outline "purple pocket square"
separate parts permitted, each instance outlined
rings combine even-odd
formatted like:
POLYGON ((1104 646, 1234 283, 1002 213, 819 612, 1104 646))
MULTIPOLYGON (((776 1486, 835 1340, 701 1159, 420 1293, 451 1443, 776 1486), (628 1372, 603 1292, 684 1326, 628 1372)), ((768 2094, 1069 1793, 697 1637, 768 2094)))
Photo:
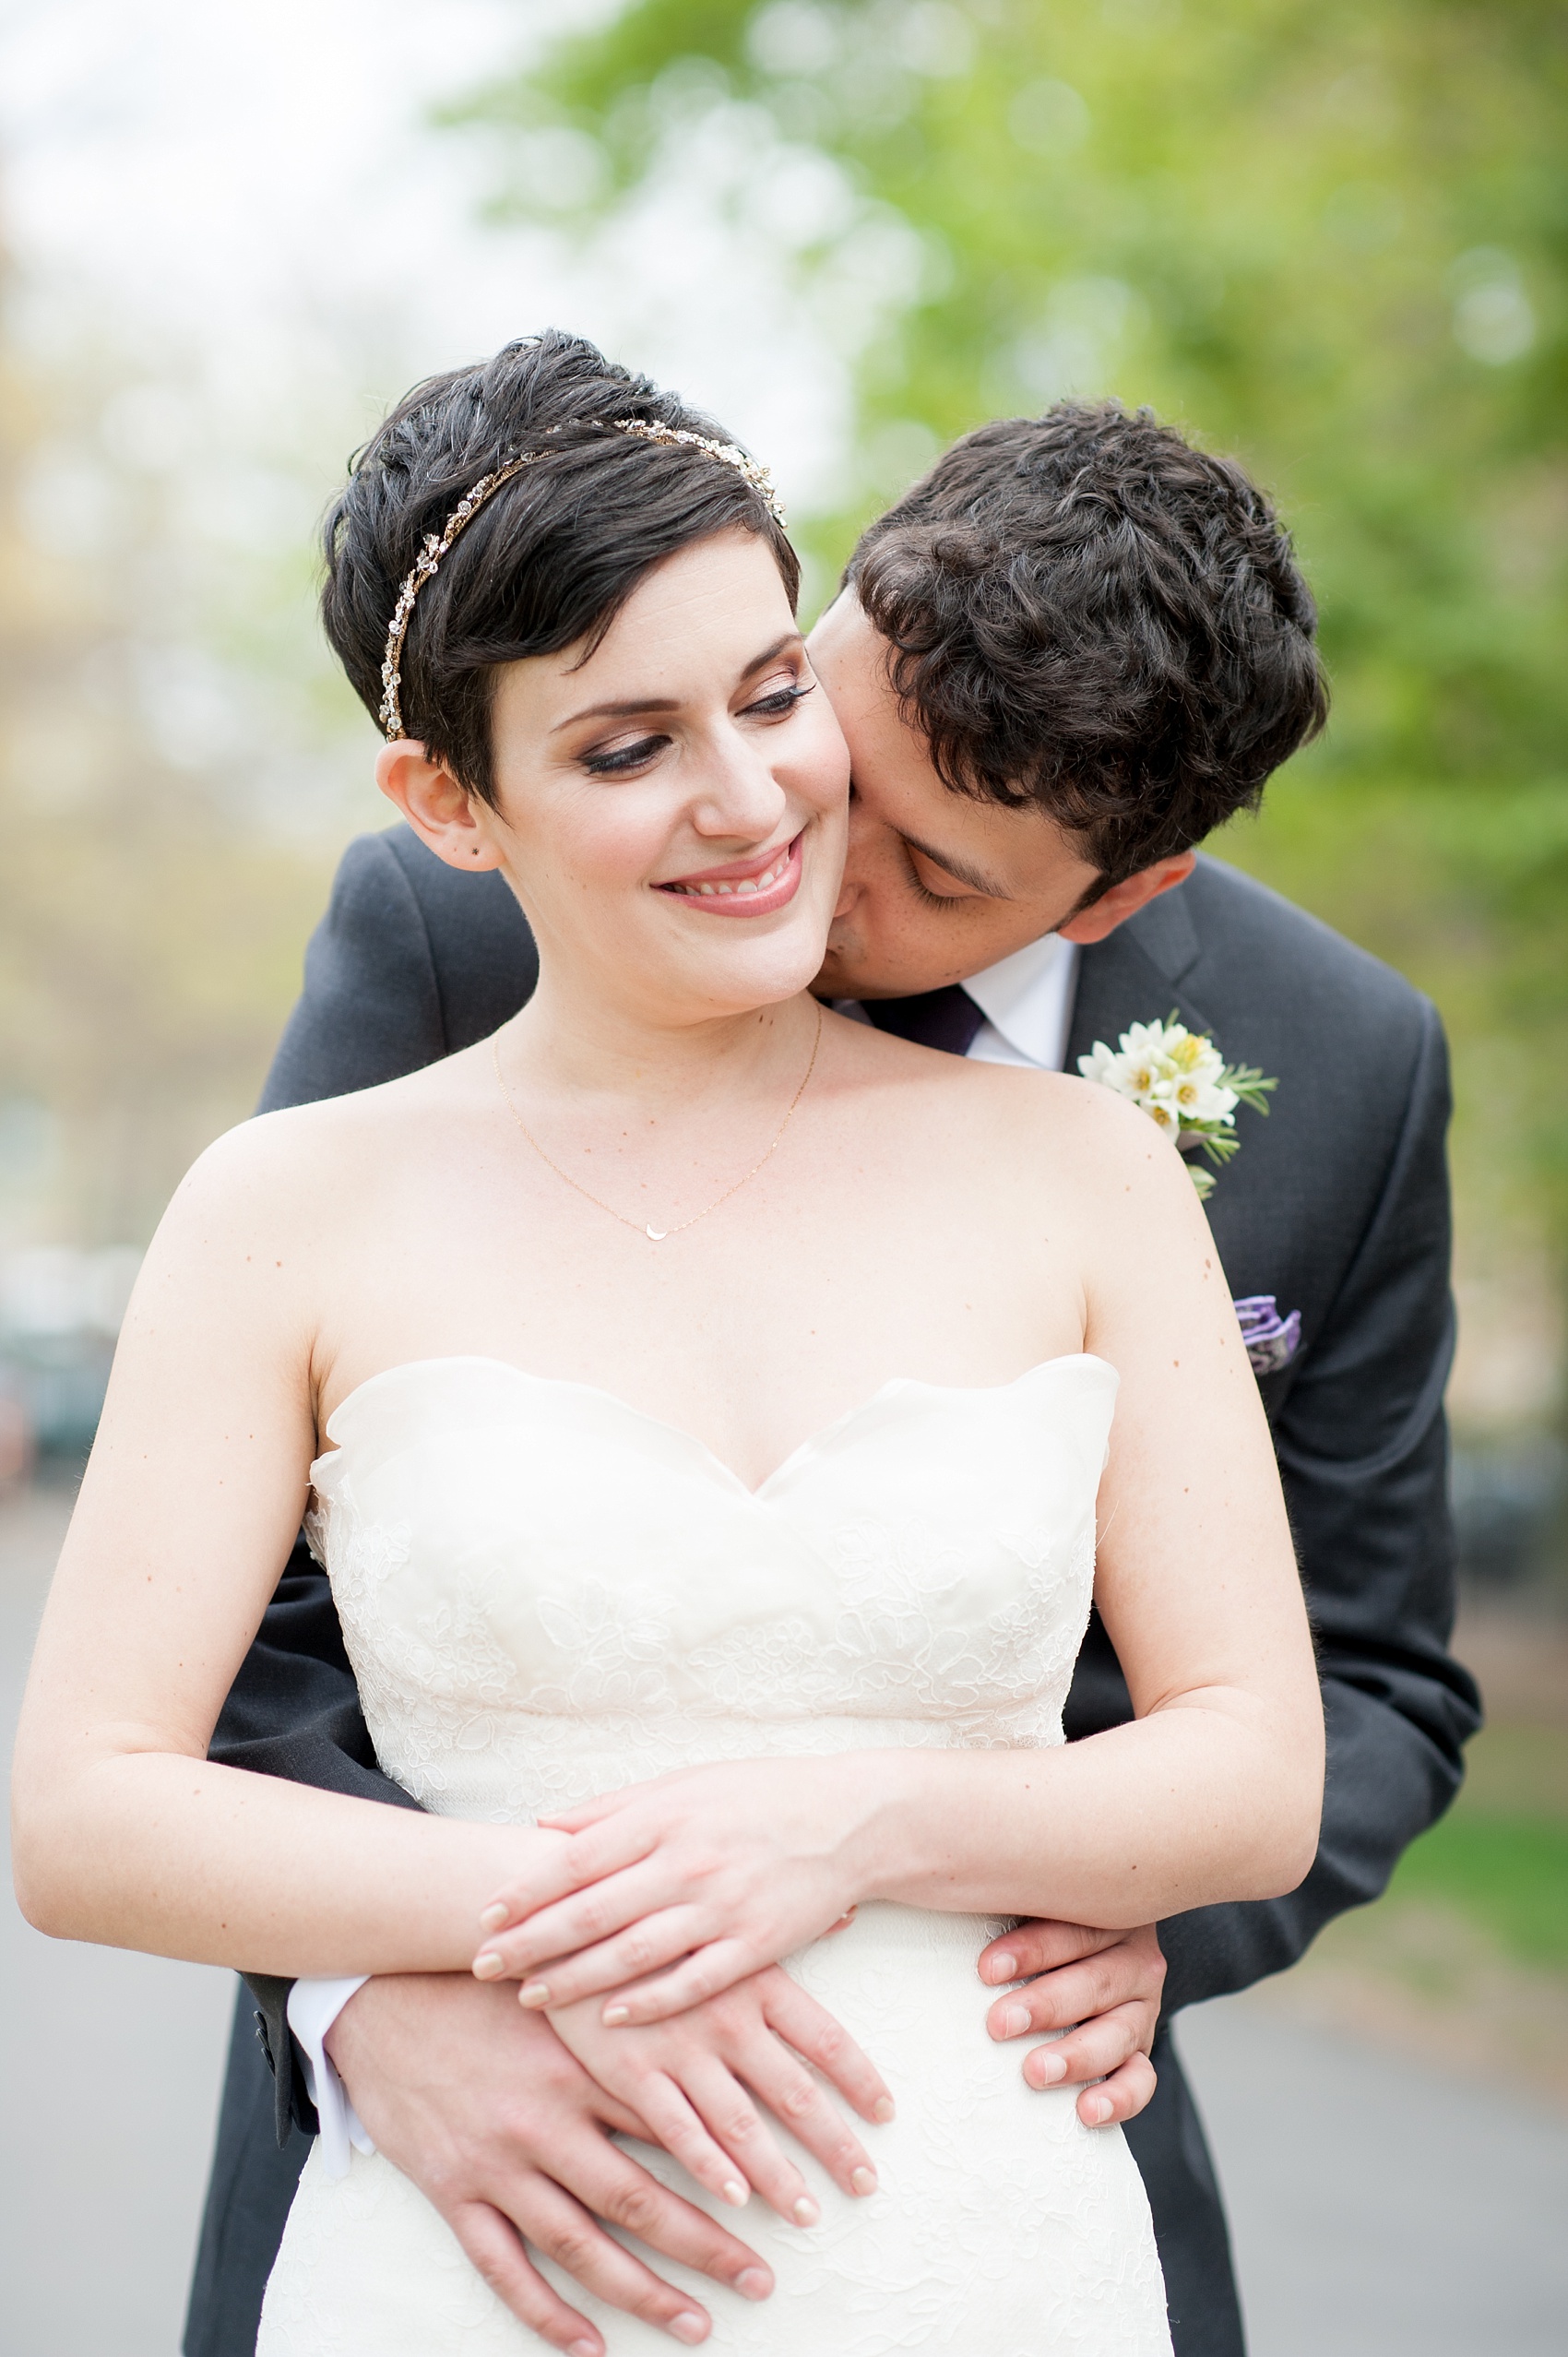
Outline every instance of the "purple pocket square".
POLYGON ((1290 1363, 1300 1344, 1301 1318, 1299 1309, 1281 1317, 1273 1294, 1240 1298, 1233 1303, 1252 1368, 1259 1377, 1277 1372, 1290 1363))

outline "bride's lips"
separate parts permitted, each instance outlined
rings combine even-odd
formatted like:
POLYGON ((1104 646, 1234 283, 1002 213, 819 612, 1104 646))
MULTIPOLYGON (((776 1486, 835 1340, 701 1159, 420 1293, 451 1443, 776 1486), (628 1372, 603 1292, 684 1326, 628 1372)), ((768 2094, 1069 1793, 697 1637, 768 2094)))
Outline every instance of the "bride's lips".
POLYGON ((654 888, 683 900, 705 912, 730 917, 760 917, 782 908, 794 897, 802 877, 802 836, 798 835, 790 842, 749 858, 661 883, 654 888))

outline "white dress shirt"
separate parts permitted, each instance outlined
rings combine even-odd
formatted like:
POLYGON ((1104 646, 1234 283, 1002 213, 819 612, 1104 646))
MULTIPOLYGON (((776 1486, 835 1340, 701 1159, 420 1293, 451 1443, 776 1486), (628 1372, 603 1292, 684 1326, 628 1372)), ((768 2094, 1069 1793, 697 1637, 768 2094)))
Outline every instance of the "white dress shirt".
POLYGON ((970 1059, 1056 1071, 1063 1068, 1069 1034, 1078 960, 1078 946, 1051 933, 966 981, 962 987, 987 1018, 967 1053, 970 1059))
MULTIPOLYGON (((1063 1069, 1078 961, 1078 947, 1051 933, 967 980, 962 986, 986 1018, 967 1052, 969 1059, 1053 1071, 1063 1069)), ((288 2001, 288 2020, 304 2053, 307 2086, 320 2119, 324 2162, 329 2176, 341 2176, 348 2169, 350 2146, 368 2153, 375 2149, 353 2109, 323 2042, 333 2021, 367 1976, 296 1982, 288 2001)), ((851 1002, 843 1011, 861 1012, 851 1002)))
POLYGON ((339 2178, 348 2173, 350 2146, 368 2155, 376 2149, 361 2121, 323 2042, 335 2019, 370 1975, 308 1979, 295 1981, 286 2005, 287 2022, 302 2052, 307 2090, 318 2114, 323 2163, 329 2177, 339 2178))

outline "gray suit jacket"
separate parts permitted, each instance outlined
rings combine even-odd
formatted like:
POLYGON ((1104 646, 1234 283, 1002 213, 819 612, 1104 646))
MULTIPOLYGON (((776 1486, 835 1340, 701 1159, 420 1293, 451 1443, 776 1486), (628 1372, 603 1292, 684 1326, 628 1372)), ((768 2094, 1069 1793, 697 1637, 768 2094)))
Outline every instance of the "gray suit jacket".
MULTIPOLYGON (((1228 1056, 1279 1077, 1271 1116, 1239 1113, 1243 1150, 1220 1176, 1208 1214, 1234 1295, 1270 1294, 1301 1316, 1301 1346, 1289 1364, 1262 1380, 1319 1648, 1330 1744, 1323 1837, 1313 1873, 1288 1899, 1206 1909, 1163 1924, 1169 2013, 1289 1967, 1332 1916, 1378 1896, 1404 1847, 1440 1815, 1459 1785, 1462 1744, 1479 1720, 1475 1685, 1447 1653, 1455 1591, 1442 1399, 1452 1350, 1445 1132, 1449 1105, 1445 1049, 1435 1011, 1400 978, 1283 900, 1218 863, 1202 859, 1194 877, 1082 955, 1067 1060, 1172 1007, 1228 1056)), ((525 922, 499 875, 459 876, 399 827, 351 845, 306 960, 305 990, 284 1035, 262 1099, 263 1111, 378 1084, 484 1038, 529 997, 538 964, 525 922)), ((324 1576, 297 1552, 225 1709, 211 1755, 239 1766, 411 1806, 375 1764, 324 1576)), ((1161 2095, 1131 2134, 1152 2197, 1181 2357, 1225 2357, 1241 2347, 1218 2193, 1173 2053, 1161 2054, 1161 2095)), ((237 2047, 186 2342, 191 2357, 228 2357, 245 2344, 277 2236, 251 2195, 258 2096, 253 2051, 237 2047)), ((1114 1652, 1092 1623, 1068 1706, 1068 1733, 1080 1737, 1131 1715, 1114 1652)), ((253 1982, 272 2062, 277 2130, 314 2126, 281 2017, 286 1983, 253 1982)), ((298 2163, 291 2156, 267 2199, 285 2203, 298 2163)))

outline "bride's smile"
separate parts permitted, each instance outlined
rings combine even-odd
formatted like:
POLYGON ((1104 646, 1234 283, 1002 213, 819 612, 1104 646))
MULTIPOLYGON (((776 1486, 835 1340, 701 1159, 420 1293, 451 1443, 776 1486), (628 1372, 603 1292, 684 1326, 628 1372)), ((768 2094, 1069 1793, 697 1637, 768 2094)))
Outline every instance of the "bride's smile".
POLYGON ((802 836, 798 834, 782 847, 698 874, 670 880, 655 888, 684 898, 700 898, 708 903, 703 913, 748 918, 772 913, 793 899, 802 875, 802 836))

